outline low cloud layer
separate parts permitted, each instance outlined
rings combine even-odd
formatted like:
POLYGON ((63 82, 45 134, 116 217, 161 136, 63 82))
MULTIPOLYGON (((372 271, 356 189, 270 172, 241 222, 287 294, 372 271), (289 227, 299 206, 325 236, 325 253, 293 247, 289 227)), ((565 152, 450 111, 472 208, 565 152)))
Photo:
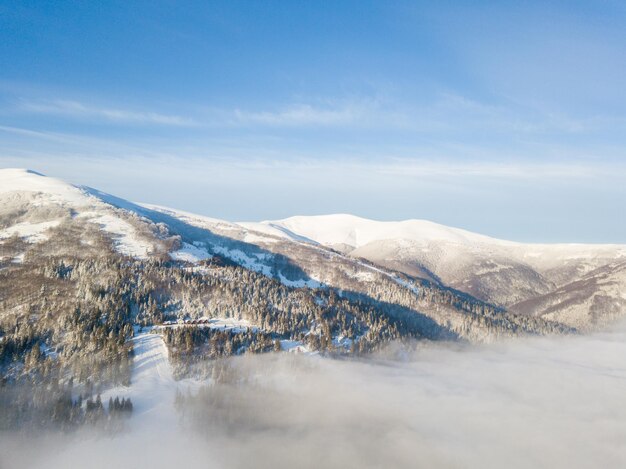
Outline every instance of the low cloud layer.
POLYGON ((136 419, 128 433, 112 438, 81 434, 70 437, 45 437, 34 442, 16 437, 1 439, 2 468, 131 467, 289 468, 296 467, 494 467, 524 468, 531 467, 622 467, 626 466, 626 406, 626 327, 614 331, 583 337, 520 340, 482 347, 429 345, 421 347, 414 355, 401 361, 384 359, 368 362, 334 361, 281 355, 238 359, 231 365, 232 379, 189 403, 179 426, 165 427, 144 416, 136 419))

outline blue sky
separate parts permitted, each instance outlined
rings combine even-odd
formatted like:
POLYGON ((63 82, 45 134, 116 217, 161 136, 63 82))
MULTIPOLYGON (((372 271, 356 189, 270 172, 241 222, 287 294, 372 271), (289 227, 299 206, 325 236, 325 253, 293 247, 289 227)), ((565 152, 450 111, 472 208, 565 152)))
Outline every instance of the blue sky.
POLYGON ((232 220, 272 219, 297 214, 347 212, 378 219, 423 218, 500 237, 530 241, 626 242, 626 90, 626 4, 619 1, 414 2, 368 1, 308 2, 173 2, 12 2, 0 0, 0 166, 28 167, 135 200, 160 204, 232 220))

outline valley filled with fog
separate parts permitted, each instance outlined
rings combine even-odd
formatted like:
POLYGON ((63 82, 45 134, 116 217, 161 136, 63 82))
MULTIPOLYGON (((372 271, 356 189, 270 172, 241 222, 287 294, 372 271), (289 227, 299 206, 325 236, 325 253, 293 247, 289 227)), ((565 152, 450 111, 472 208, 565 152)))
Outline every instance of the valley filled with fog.
POLYGON ((173 381, 167 365, 152 348, 146 357, 136 359, 130 394, 137 395, 136 409, 125 430, 111 435, 84 427, 70 434, 5 433, 0 440, 0 466, 4 468, 34 467, 50 469, 69 467, 225 467, 408 467, 623 467, 626 462, 626 410, 626 327, 622 326, 585 336, 525 338, 484 345, 420 343, 412 353, 391 346, 386 353, 372 360, 333 360, 285 353, 238 357, 216 363, 214 378, 201 382, 191 380, 173 381))

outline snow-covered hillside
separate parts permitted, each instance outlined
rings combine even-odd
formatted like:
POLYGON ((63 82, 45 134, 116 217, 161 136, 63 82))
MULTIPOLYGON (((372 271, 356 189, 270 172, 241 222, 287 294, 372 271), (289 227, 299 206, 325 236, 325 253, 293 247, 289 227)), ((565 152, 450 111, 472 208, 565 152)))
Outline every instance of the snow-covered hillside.
POLYGON ((321 216, 298 216, 281 220, 241 224, 248 228, 295 240, 304 240, 334 248, 355 258, 363 258, 392 269, 444 283, 488 301, 509 306, 582 279, 587 274, 621 259, 626 259, 626 245, 542 244, 526 244, 502 240, 422 220, 409 220, 396 222, 376 221, 349 215, 338 214, 321 216))
POLYGON ((100 230, 113 239, 117 250, 124 254, 137 257, 144 257, 157 248, 151 235, 136 217, 120 210, 91 194, 88 188, 73 185, 57 179, 45 176, 32 170, 20 169, 1 169, 0 174, 0 239, 5 239, 15 235, 23 237, 30 243, 36 243, 48 239, 47 232, 70 220, 82 221, 97 226, 100 230))
POLYGON ((434 240, 468 245, 472 244, 487 243, 510 244, 505 241, 501 241, 460 229, 448 227, 424 220, 408 220, 395 222, 386 222, 371 220, 347 214, 334 214, 318 216, 296 216, 281 220, 256 223, 240 223, 249 228, 280 236, 290 237, 295 236, 299 239, 307 239, 329 246, 344 246, 356 249, 376 241, 405 239, 424 244, 434 240))
POLYGON ((626 245, 545 244, 527 244, 498 239, 464 230, 450 227, 424 220, 384 221, 371 220, 347 214, 335 214, 319 216, 297 216, 277 221, 249 222, 241 222, 242 226, 269 234, 300 240, 306 240, 332 247, 338 246, 344 250, 366 252, 365 247, 371 245, 378 245, 381 241, 395 243, 400 249, 404 246, 421 246, 424 253, 428 253, 427 248, 435 243, 452 247, 469 252, 498 253, 505 253, 510 257, 541 269, 547 269, 567 260, 626 257, 626 245))
POLYGON ((618 291, 626 289, 622 275, 610 274, 626 257, 626 245, 526 244, 502 240, 422 220, 387 222, 369 220, 350 215, 302 216, 275 221, 235 223, 158 206, 136 204, 88 187, 74 185, 24 169, 0 169, 0 264, 26 262, 31 254, 98 256, 107 244, 118 253, 140 259, 167 258, 193 265, 217 256, 248 269, 276 279, 288 287, 332 288, 388 304, 400 303, 434 321, 433 326, 475 337, 467 328, 467 311, 454 309, 465 301, 459 296, 453 307, 425 302, 427 298, 456 294, 449 287, 462 291, 478 299, 530 316, 539 314, 578 328, 590 327, 599 321, 604 305, 611 305, 606 312, 613 318, 626 309, 626 299, 618 291), (582 280, 594 303, 594 315, 589 315, 589 301, 570 296, 582 280), (561 305, 567 313, 532 306, 537 298, 550 298, 550 304, 561 305), (594 271, 612 279, 611 288, 595 289, 594 271), (65 243, 62 236, 73 229, 79 245, 65 243), (426 279, 432 283, 426 284, 417 279, 426 279))
POLYGON ((176 428, 177 418, 174 403, 176 392, 187 392, 198 387, 200 383, 191 379, 175 380, 172 371, 168 356, 168 350, 163 341, 161 335, 146 331, 137 334, 132 340, 134 355, 131 383, 129 387, 122 386, 109 389, 101 396, 104 402, 108 401, 109 397, 122 396, 131 397, 133 404, 133 411, 135 415, 131 422, 135 427, 139 427, 146 432, 152 429, 155 433, 164 428, 176 428))

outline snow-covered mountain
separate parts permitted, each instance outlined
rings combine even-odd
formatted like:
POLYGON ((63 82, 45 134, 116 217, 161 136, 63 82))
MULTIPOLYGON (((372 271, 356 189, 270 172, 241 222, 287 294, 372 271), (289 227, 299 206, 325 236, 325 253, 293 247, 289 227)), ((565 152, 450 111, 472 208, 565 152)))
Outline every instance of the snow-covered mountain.
POLYGON ((0 240, 14 237, 21 238, 31 243, 41 242, 49 238, 51 232, 62 229, 62 224, 71 221, 83 223, 100 230, 105 234, 112 236, 117 250, 121 253, 132 256, 144 257, 160 248, 152 233, 131 213, 120 210, 94 195, 90 189, 72 185, 60 180, 42 175, 32 170, 18 169, 2 169, 0 173, 0 240))
MULTIPOLYGON (((607 283, 615 288, 593 289, 594 305, 609 305, 613 315, 625 310, 624 296, 620 293, 626 285, 620 273, 626 263, 626 245, 542 244, 526 244, 502 240, 422 220, 409 220, 397 222, 374 221, 350 215, 337 214, 322 216, 298 216, 281 220, 242 224, 248 228, 296 240, 306 240, 336 249, 354 258, 362 258, 385 267, 440 282, 488 301, 528 314, 547 314, 545 309, 534 309, 529 307, 537 297, 550 298, 557 304, 560 292, 573 291, 600 272, 607 283)), ((590 319, 585 317, 590 307, 586 300, 572 300, 567 303, 572 315, 558 315, 563 321, 580 327, 590 319)))
POLYGON ((353 250, 367 245, 373 242, 385 240, 404 239, 424 243, 434 240, 463 244, 494 243, 494 239, 467 231, 448 227, 424 220, 409 220, 397 222, 385 222, 371 220, 347 214, 334 214, 317 216, 296 216, 276 221, 266 221, 259 223, 242 223, 242 225, 269 233, 289 237, 298 236, 324 245, 353 250))
POLYGON ((76 256, 84 258, 103 256, 112 248, 117 254, 139 259, 167 259, 192 265, 217 256, 253 271, 275 279, 292 288, 331 288, 360 301, 364 300, 393 305, 396 316, 421 321, 422 332, 433 337, 442 334, 482 340, 491 330, 542 329, 544 324, 519 326, 531 316, 542 316, 571 327, 586 329, 610 320, 626 311, 622 270, 626 259, 626 247, 611 245, 531 245, 500 240, 422 220, 380 222, 347 215, 300 217, 256 223, 234 223, 151 205, 139 205, 87 187, 76 186, 26 169, 0 169, 0 266, 27 262, 39 256, 76 256), (71 232, 82 238, 79 247, 69 241, 66 235, 71 232), (497 313, 490 303, 520 314, 497 313), (586 297, 572 294, 584 282, 586 297), (503 317, 515 325, 501 325, 503 317), (477 313, 486 327, 478 326, 477 313))
POLYGON ((162 405, 181 400, 180 385, 203 377, 227 383, 230 397, 233 376, 229 358, 236 355, 275 353, 319 354, 323 357, 369 357, 374 353, 405 354, 412 346, 430 341, 486 342, 529 335, 553 335, 587 331, 619 318, 626 310, 626 263, 623 246, 527 245, 503 241, 424 221, 378 222, 345 215, 293 218, 275 222, 235 223, 153 205, 137 204, 88 187, 74 185, 25 169, 0 170, 0 405, 0 426, 38 424, 68 430, 92 423, 114 433, 130 412, 155 414, 150 425, 169 425, 177 416, 162 405), (107 413, 100 399, 109 400, 107 413))

